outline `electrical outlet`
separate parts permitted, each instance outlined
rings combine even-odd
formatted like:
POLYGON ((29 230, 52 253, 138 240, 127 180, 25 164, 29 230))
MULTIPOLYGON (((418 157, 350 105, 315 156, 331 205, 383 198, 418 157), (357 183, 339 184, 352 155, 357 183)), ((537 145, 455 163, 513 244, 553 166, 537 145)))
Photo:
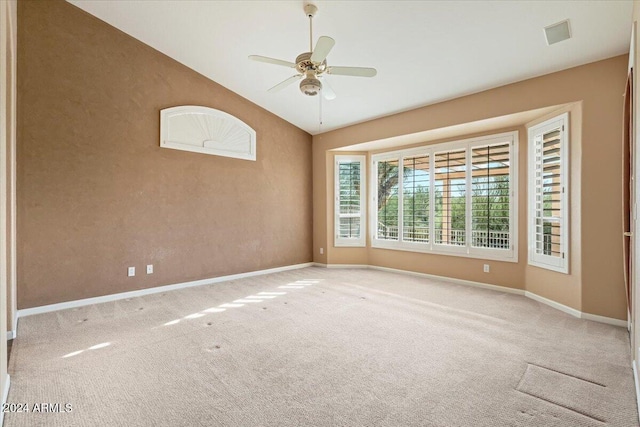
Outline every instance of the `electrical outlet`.
POLYGON ((321 255, 324 253, 324 249, 323 248, 319 248, 321 249, 319 250, 321 255))
POLYGON ((153 272, 153 264, 152 266, 151 264, 146 266, 146 273, 148 274, 152 274, 153 272))
POLYGON ((135 276, 135 267, 128 267, 128 276, 131 277, 135 276))
POLYGON ((483 269, 484 273, 488 273, 490 272, 490 268, 489 264, 484 264, 483 269))

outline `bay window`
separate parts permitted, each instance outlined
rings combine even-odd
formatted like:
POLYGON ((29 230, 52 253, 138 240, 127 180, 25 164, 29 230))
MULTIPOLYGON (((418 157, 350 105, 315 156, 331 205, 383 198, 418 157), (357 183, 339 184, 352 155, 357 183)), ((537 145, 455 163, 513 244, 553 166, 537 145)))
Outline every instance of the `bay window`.
POLYGON ((516 241, 517 237, 517 195, 515 191, 517 184, 517 131, 502 134, 372 155, 372 192, 376 209, 371 217, 372 247, 446 254, 500 260, 517 261, 516 241))

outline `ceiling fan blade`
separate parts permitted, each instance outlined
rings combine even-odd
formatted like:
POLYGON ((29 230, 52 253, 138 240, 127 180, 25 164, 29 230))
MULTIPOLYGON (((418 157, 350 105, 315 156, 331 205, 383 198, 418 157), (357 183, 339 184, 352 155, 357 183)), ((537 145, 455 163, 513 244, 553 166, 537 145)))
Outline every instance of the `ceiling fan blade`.
POLYGON ((336 95, 332 88, 328 83, 327 79, 322 78, 324 79, 321 79, 322 85, 321 93, 324 98, 328 100, 332 100, 336 98, 336 95))
POLYGON ((330 37, 326 36, 321 36, 318 40, 309 61, 316 63, 322 63, 326 58, 329 53, 335 44, 335 40, 330 37))
POLYGON ((293 76, 292 76, 268 90, 268 92, 277 92, 281 90, 287 86, 300 79, 302 76, 301 74, 297 74, 293 76))
POLYGON ((255 61, 279 65, 291 68, 295 68, 296 64, 295 64, 291 62, 277 59, 263 56, 255 55, 250 55, 248 58, 255 61))
POLYGON ((328 74, 349 76, 368 77, 374 77, 377 73, 376 68, 358 67, 353 67, 331 66, 333 67, 328 67, 327 72, 328 74))

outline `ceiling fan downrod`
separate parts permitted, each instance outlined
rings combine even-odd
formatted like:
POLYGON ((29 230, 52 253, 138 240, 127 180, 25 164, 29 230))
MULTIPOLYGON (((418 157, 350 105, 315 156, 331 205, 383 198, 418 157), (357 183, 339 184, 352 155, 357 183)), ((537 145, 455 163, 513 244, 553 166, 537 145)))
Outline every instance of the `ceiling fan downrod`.
POLYGON ((312 52, 313 50, 313 43, 312 24, 312 20, 318 10, 316 6, 312 4, 307 4, 305 7, 305 12, 309 19, 310 32, 309 43, 309 47, 310 45, 309 51, 312 52))
POLYGON ((320 69, 310 59, 313 53, 313 25, 312 27, 313 18, 317 12, 317 7, 312 4, 307 4, 304 9, 309 19, 309 52, 298 56, 296 60, 297 64, 297 68, 305 77, 300 83, 299 88, 302 93, 308 96, 315 96, 319 94, 323 86, 317 76, 318 72, 324 71, 324 68, 320 69))

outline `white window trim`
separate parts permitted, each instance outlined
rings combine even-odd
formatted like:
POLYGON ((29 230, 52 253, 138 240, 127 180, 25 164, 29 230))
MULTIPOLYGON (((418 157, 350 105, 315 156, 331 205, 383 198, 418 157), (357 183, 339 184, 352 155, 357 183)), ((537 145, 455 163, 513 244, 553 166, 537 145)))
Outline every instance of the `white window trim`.
POLYGON ((528 129, 528 205, 527 209, 528 233, 528 264, 534 266, 563 273, 569 274, 569 213, 569 202, 570 193, 569 178, 570 174, 569 167, 569 114, 565 113, 533 126, 528 129), (558 127, 563 126, 561 134, 560 164, 561 170, 560 177, 563 195, 560 205, 562 216, 560 223, 563 231, 560 240, 564 256, 561 258, 535 253, 535 220, 536 216, 535 207, 535 147, 533 143, 535 136, 558 127))
MULTIPOLYGON (((372 155, 370 163, 371 197, 370 201, 372 207, 369 214, 369 231, 371 242, 371 247, 376 248, 446 255, 511 262, 518 262, 518 158, 518 131, 503 133, 467 139, 372 155), (435 244, 433 240, 435 224, 433 220, 435 216, 435 204, 430 202, 430 238, 428 243, 412 242, 406 242, 402 240, 402 233, 399 228, 397 241, 381 240, 377 238, 377 161, 398 160, 401 168, 404 157, 428 154, 430 161, 430 171, 434 170, 434 153, 464 148, 467 149, 467 162, 469 163, 470 150, 474 147, 503 143, 510 140, 510 185, 511 189, 509 215, 511 249, 507 250, 471 247, 471 239, 467 239, 467 244, 463 246, 440 244, 435 244)), ((471 203, 467 203, 467 230, 471 230, 471 203)), ((467 174, 467 189, 466 194, 471 194, 471 174, 467 174)), ((431 174, 430 194, 434 194, 434 175, 431 174)), ((403 194, 402 180, 398 181, 398 194, 403 194)), ((399 202, 399 226, 402 216, 402 203, 399 202)))
POLYGON ((366 166, 366 155, 336 155, 334 161, 334 247, 366 247, 366 200, 367 188, 365 168, 366 166), (339 164, 342 162, 360 162, 360 238, 348 238, 340 237, 339 232, 340 219, 339 202, 340 193, 339 186, 339 164))

